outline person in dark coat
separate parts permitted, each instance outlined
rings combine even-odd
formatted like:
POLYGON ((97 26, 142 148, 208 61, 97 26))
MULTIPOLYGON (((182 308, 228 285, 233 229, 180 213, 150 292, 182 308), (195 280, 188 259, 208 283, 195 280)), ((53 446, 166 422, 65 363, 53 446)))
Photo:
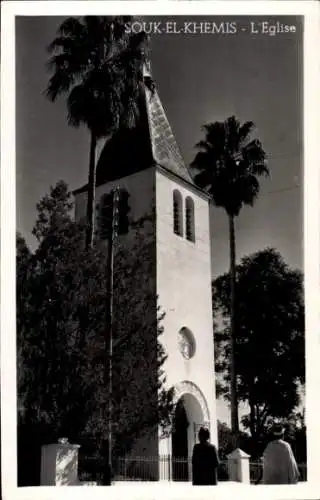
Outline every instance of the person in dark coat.
POLYGON ((210 435, 209 430, 201 427, 198 434, 199 439, 199 443, 194 445, 192 460, 192 485, 217 485, 217 470, 219 463, 218 453, 215 446, 209 443, 210 435))

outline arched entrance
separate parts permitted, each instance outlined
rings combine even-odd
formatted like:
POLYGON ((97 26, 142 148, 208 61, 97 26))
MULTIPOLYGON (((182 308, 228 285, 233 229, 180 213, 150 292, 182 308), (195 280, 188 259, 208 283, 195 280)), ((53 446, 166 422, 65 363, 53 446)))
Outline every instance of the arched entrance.
POLYGON ((186 381, 179 384, 175 392, 176 408, 174 418, 172 436, 172 479, 175 481, 186 481, 191 480, 191 459, 193 447, 196 442, 198 430, 201 425, 209 426, 209 413, 205 398, 200 390, 195 384, 186 381))

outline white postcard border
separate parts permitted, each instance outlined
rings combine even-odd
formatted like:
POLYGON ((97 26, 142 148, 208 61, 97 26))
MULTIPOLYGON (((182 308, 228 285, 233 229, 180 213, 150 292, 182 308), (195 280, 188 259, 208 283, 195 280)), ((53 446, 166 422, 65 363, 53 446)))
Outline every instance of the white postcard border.
POLYGON ((155 484, 151 492, 143 485, 130 490, 124 487, 113 489, 85 487, 49 488, 45 487, 17 488, 16 437, 17 414, 16 410, 15 273, 15 222, 16 218, 15 175, 15 15, 37 16, 100 14, 181 15, 303 15, 305 19, 304 59, 304 259, 306 302, 306 374, 307 378, 306 401, 308 463, 308 484, 291 487, 250 487, 243 489, 230 484, 227 488, 180 489, 179 498, 229 498, 233 494, 244 498, 248 497, 294 499, 319 498, 320 486, 320 430, 319 415, 320 407, 318 403, 320 391, 320 327, 320 247, 319 240, 320 216, 319 193, 320 189, 319 144, 320 131, 319 126, 319 6, 317 1, 159 1, 134 2, 120 1, 52 1, 48 2, 38 1, 2 2, 1 31, 1 207, 1 396, 2 424, 1 428, 2 458, 2 490, 4 499, 43 498, 86 497, 90 494, 96 497, 122 498, 128 493, 131 498, 162 498, 165 491, 173 499, 174 492, 155 484))

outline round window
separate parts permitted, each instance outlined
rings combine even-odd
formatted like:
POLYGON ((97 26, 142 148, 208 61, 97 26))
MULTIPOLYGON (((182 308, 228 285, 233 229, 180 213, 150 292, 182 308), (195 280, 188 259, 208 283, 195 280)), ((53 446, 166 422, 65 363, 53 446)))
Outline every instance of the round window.
POLYGON ((179 331, 179 334, 178 339, 179 349, 182 355, 185 359, 189 359, 193 357, 195 354, 196 346, 194 337, 192 333, 188 328, 184 327, 179 331))

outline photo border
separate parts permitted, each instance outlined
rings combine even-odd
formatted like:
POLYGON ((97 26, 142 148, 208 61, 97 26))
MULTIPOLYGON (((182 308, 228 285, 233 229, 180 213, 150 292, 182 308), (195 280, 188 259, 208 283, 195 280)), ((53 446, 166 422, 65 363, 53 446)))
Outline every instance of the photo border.
POLYGON ((127 492, 131 499, 163 499, 164 495, 172 498, 179 493, 168 485, 149 489, 143 484, 130 490, 124 485, 109 490, 104 487, 52 487, 17 487, 17 452, 16 348, 15 231, 16 226, 15 119, 15 16, 99 15, 133 14, 138 15, 226 15, 299 15, 304 16, 304 164, 304 254, 306 325, 306 416, 307 438, 307 483, 294 486, 259 486, 230 485, 215 489, 206 487, 185 489, 181 488, 178 498, 228 498, 233 494, 240 498, 311 499, 319 498, 320 488, 320 427, 319 418, 320 370, 319 366, 320 322, 320 250, 319 237, 320 219, 319 190, 320 186, 319 163, 319 62, 318 57, 319 45, 319 2, 306 0, 298 1, 163 1, 132 1, 10 1, 2 3, 1 30, 1 341, 1 454, 2 493, 4 500, 47 498, 72 498, 74 494, 79 498, 94 494, 98 498, 123 498, 127 492))

